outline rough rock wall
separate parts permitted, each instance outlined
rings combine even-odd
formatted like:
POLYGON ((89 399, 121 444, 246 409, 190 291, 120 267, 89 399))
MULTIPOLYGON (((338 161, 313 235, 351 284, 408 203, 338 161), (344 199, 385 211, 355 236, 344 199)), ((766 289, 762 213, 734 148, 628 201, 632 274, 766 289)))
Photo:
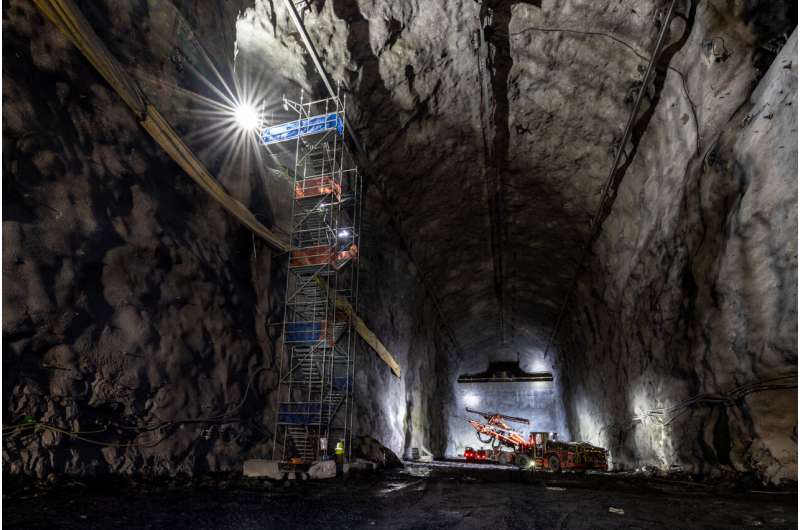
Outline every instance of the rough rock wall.
POLYGON ((407 452, 413 447, 425 447, 439 456, 444 454, 447 429, 445 406, 452 392, 450 379, 454 350, 427 292, 420 282, 416 268, 409 258, 404 244, 395 232, 382 197, 372 187, 366 199, 365 222, 362 226, 362 247, 369 250, 371 258, 361 264, 359 288, 359 311, 373 328, 380 331, 381 339, 403 368, 403 378, 397 379, 387 367, 369 348, 363 347, 357 359, 356 372, 357 432, 370 434, 399 455, 407 452))
MULTIPOLYGON (((285 256, 277 256, 200 191, 141 129, 133 116, 77 50, 27 0, 4 4, 3 191, 3 424, 12 425, 29 418, 50 427, 3 436, 4 471, 46 477, 62 474, 187 474, 238 469, 245 458, 270 456, 284 283, 285 256), (84 434, 82 441, 58 433, 49 426, 84 434)), ((81 7, 103 39, 231 193, 250 207, 265 225, 281 230, 286 226, 288 186, 280 171, 264 172, 250 152, 249 165, 233 163, 225 151, 230 135, 206 126, 214 124, 197 96, 220 97, 207 81, 232 84, 232 58, 238 39, 239 18, 248 3, 114 3, 84 2, 81 7)), ((367 321, 399 357, 408 376, 399 383, 363 344, 357 391, 362 404, 356 435, 369 434, 399 453, 407 442, 438 445, 429 415, 436 413, 433 316, 426 313, 418 285, 403 258, 402 249, 376 206, 367 208, 364 308, 376 315, 367 321), (407 400, 422 400, 407 417, 407 400), (402 288, 408 299, 396 298, 390 290, 402 288)), ((275 75, 270 81, 274 100, 296 80, 275 75)), ((247 68, 247 52, 240 49, 236 68, 247 68)))
POLYGON ((796 388, 777 389, 734 396, 726 403, 707 401, 669 411, 694 395, 721 396, 743 385, 767 381, 778 376, 797 374, 797 37, 795 31, 766 73, 776 42, 766 39, 796 27, 796 13, 780 3, 758 7, 714 1, 697 3, 688 21, 675 20, 668 71, 662 63, 644 112, 651 115, 647 128, 634 135, 635 151, 618 189, 616 200, 584 269, 559 340, 563 393, 573 434, 609 448, 616 470, 653 466, 712 478, 742 472, 771 483, 797 479, 797 427, 796 388), (646 417, 648 410, 667 409, 663 415, 646 417))
MULTIPOLYGON (((272 424, 264 404, 276 377, 273 371, 275 342, 265 323, 280 318, 279 301, 269 286, 281 283, 280 267, 273 268, 272 253, 200 191, 141 129, 130 112, 75 48, 28 2, 10 2, 4 6, 3 183, 3 425, 17 424, 27 415, 34 421, 70 431, 103 431, 83 435, 104 445, 75 440, 52 430, 4 437, 4 471, 45 477, 53 473, 189 473, 233 468, 268 437, 261 427, 272 424), (237 409, 251 380, 249 400, 237 409), (196 424, 193 420, 211 417, 217 421, 196 424)), ((108 25, 125 23, 125 10, 118 10, 108 25)), ((165 79, 175 79, 176 70, 163 69, 165 79)))

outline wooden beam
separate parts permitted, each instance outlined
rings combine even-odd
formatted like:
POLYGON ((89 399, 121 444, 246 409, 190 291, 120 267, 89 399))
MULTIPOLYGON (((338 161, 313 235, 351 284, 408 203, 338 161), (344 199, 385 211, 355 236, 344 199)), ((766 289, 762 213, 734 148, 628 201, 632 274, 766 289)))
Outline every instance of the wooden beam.
POLYGON ((393 356, 374 333, 370 330, 366 324, 356 313, 354 309, 348 300, 336 294, 334 290, 329 287, 318 275, 315 279, 320 287, 326 290, 328 297, 333 301, 336 308, 345 313, 352 319, 355 330, 389 367, 396 377, 401 378, 401 368, 393 356))
POLYGON ((392 355, 385 347, 376 335, 369 329, 361 318, 353 312, 352 316, 355 330, 389 367, 396 377, 401 378, 401 368, 392 355))

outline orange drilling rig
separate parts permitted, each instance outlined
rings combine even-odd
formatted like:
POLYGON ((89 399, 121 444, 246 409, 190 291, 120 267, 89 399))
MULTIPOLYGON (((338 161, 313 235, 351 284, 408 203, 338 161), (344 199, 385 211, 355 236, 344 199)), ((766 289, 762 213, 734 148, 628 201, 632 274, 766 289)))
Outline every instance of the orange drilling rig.
POLYGON ((510 427, 507 422, 529 425, 529 420, 493 412, 484 412, 466 408, 467 412, 482 416, 485 422, 473 419, 468 421, 475 430, 478 438, 482 443, 491 444, 493 448, 498 449, 502 446, 513 449, 513 462, 521 469, 548 469, 554 472, 559 472, 563 469, 570 470, 607 470, 607 450, 584 442, 570 442, 556 440, 556 433, 546 432, 530 432, 527 437, 510 427))

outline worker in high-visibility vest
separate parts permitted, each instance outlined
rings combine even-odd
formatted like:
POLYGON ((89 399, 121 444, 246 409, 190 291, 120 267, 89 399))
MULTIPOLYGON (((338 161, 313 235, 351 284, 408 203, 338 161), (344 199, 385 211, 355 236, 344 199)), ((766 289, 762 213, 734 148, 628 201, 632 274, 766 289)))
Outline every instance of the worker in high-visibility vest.
POLYGON ((344 452, 345 452, 344 444, 344 440, 339 440, 336 445, 334 450, 336 466, 336 474, 338 478, 343 475, 344 452))

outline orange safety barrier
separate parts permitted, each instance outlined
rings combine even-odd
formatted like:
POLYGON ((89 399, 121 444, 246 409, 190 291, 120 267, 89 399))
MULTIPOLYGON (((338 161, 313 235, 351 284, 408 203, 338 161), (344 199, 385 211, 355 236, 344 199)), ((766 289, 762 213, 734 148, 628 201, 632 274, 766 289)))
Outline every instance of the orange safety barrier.
POLYGON ((329 176, 322 176, 306 179, 296 182, 295 187, 295 199, 301 199, 308 198, 331 194, 335 195, 337 200, 341 200, 341 184, 335 181, 329 176))

